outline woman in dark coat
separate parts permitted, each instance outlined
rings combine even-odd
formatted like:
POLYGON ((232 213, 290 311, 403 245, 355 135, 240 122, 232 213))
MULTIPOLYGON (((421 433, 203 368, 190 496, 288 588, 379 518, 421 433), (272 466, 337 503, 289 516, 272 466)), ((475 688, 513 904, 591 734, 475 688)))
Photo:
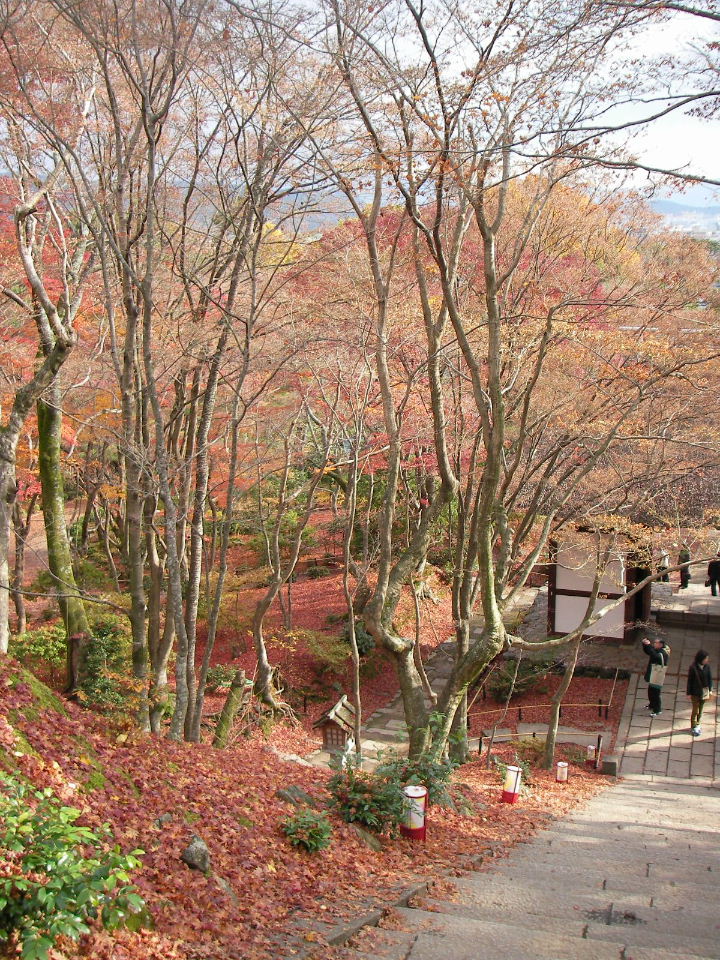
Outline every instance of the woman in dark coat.
POLYGON ((712 691, 712 677, 709 665, 709 656, 705 650, 699 650, 696 654, 688 672, 687 693, 692 702, 691 727, 691 734, 696 737, 701 734, 700 723, 705 703, 712 691))
POLYGON ((647 638, 642 639, 643 650, 649 659, 647 668, 643 679, 648 683, 648 708, 651 712, 652 717, 658 716, 662 709, 662 679, 659 683, 653 676, 653 666, 666 667, 669 659, 670 648, 661 640, 656 638, 652 642, 647 638))

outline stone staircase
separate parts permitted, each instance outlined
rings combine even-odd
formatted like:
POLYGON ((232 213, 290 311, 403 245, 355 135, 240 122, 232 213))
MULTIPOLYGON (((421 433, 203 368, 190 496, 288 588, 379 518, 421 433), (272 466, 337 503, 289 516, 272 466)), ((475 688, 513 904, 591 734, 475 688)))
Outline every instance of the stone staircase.
POLYGON ((445 883, 441 900, 427 897, 393 911, 389 928, 372 934, 372 951, 348 948, 344 955, 351 960, 459 960, 683 960, 720 957, 720 913, 716 910, 720 876, 720 789, 697 780, 639 779, 623 781, 609 788, 572 816, 564 819, 481 870, 451 881, 451 891, 445 883))
POLYGON ((720 597, 712 597, 709 590, 700 579, 701 571, 693 574, 697 581, 692 581, 686 589, 674 591, 670 584, 653 584, 652 597, 652 611, 658 625, 681 627, 697 630, 714 630, 720 627, 720 597))

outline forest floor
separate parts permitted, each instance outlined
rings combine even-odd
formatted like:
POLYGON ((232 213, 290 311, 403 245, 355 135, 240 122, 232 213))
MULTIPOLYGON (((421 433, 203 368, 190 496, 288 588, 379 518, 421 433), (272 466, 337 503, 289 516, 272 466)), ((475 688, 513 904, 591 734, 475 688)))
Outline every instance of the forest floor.
MULTIPOLYGON (((585 766, 577 747, 559 746, 556 758, 570 761, 570 782, 558 785, 552 773, 534 768, 519 805, 501 803, 501 764, 518 760, 537 761, 538 740, 497 746, 492 763, 474 759, 453 774, 454 809, 431 809, 427 842, 416 845, 398 837, 383 836, 381 850, 371 850, 351 827, 330 811, 334 837, 329 848, 311 856, 289 845, 280 824, 295 809, 276 794, 291 784, 306 790, 320 808, 328 808, 327 771, 281 760, 277 752, 305 755, 319 747, 320 737, 312 724, 349 686, 346 643, 342 638, 344 608, 339 570, 326 565, 317 576, 308 564, 291 585, 292 628, 285 628, 280 610, 271 611, 267 630, 269 655, 298 719, 295 723, 279 723, 235 739, 221 755, 207 744, 184 744, 140 735, 128 721, 111 719, 51 697, 10 659, 0 656, 0 768, 23 775, 39 787, 50 786, 63 801, 80 809, 87 825, 109 823, 121 848, 145 850, 136 881, 151 910, 155 929, 137 933, 95 931, 76 945, 63 941, 53 958, 91 957, 95 960, 157 960, 181 956, 190 960, 281 960, 313 950, 322 958, 325 931, 394 900, 402 890, 421 880, 470 867, 480 856, 495 856, 604 787, 608 780, 585 766), (196 832, 207 843, 213 863, 209 875, 189 870, 178 858, 196 832)), ((249 629, 251 611, 264 590, 254 558, 238 548, 233 557, 232 583, 212 663, 253 673, 255 660, 249 629)), ((587 730, 616 725, 625 685, 616 686, 608 720, 598 720, 597 701, 608 702, 612 681, 585 677, 573 680, 562 721, 587 730)), ((494 716, 514 730, 518 722, 544 719, 557 677, 552 675, 514 701, 506 713, 504 701, 480 694, 471 711, 473 725, 486 727, 494 716)), ((425 659, 452 636, 451 608, 442 570, 429 567, 427 580, 435 599, 422 602, 419 636, 425 659)), ((362 665, 362 698, 365 718, 397 696, 397 676, 383 651, 373 650, 362 665)), ((396 626, 413 634, 416 628, 413 599, 407 594, 400 604, 396 626)), ((44 569, 46 562, 39 533, 28 552, 28 580, 44 569)), ((219 711, 225 695, 222 689, 206 699, 208 720, 219 711)), ((30 616, 47 619, 48 600, 31 603, 30 616)))
MULTIPOLYGON (((314 856, 291 847, 279 826, 293 808, 275 795, 278 789, 293 784, 305 789, 322 808, 328 804, 327 771, 280 761, 271 747, 286 740, 278 727, 268 741, 258 734, 219 754, 210 747, 147 738, 77 706, 53 701, 10 658, 0 656, 0 739, 2 766, 19 772, 39 786, 50 786, 62 800, 82 810, 83 821, 92 827, 108 821, 122 849, 144 849, 143 864, 135 879, 154 917, 154 930, 134 934, 94 932, 78 945, 62 943, 54 958, 87 956, 99 960, 157 960, 161 958, 271 960, 295 956, 310 944, 322 947, 322 930, 391 901, 404 888, 418 880, 467 867, 481 855, 496 855, 603 787, 607 779, 584 766, 577 750, 558 749, 572 763, 569 783, 557 784, 552 773, 534 770, 528 789, 516 806, 501 802, 501 772, 476 760, 455 772, 453 789, 459 809, 432 808, 427 842, 418 844, 385 835, 380 852, 367 848, 352 828, 333 815, 333 844, 314 856), (207 875, 188 869, 178 857, 196 832, 209 847, 213 870, 207 875)), ((498 760, 513 761, 519 751, 536 749, 527 745, 501 747, 498 760)))

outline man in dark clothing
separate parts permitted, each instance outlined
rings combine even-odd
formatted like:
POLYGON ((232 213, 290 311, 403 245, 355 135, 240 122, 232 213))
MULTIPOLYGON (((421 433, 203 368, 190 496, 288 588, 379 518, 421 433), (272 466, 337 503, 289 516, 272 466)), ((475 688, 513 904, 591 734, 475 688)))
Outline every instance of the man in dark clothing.
MULTIPOLYGON (((689 567, 684 565, 680 570, 680 589, 685 589, 688 585, 691 577, 689 567)), ((687 545, 683 544, 680 550, 678 558, 678 564, 687 564, 691 559, 691 555, 687 545)))
POLYGON ((718 552, 717 556, 710 561, 708 565, 707 576, 711 590, 712 596, 718 596, 718 586, 720 582, 720 552, 718 552))
POLYGON ((651 717, 656 717, 661 713, 662 707, 661 695, 664 678, 664 669, 668 664, 670 648, 661 640, 656 638, 652 642, 647 638, 642 638, 643 650, 649 659, 647 668, 643 679, 648 683, 648 707, 651 717))

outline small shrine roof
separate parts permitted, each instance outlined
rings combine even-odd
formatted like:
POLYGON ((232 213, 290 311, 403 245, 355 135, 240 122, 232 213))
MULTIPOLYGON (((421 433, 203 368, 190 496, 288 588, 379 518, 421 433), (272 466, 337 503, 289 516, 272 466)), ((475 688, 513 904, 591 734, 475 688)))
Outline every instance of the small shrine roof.
POLYGON ((346 695, 343 695, 339 701, 328 710, 323 713, 313 725, 313 729, 319 727, 331 722, 336 724, 349 733, 353 733, 354 727, 355 711, 354 707, 348 700, 346 695))

